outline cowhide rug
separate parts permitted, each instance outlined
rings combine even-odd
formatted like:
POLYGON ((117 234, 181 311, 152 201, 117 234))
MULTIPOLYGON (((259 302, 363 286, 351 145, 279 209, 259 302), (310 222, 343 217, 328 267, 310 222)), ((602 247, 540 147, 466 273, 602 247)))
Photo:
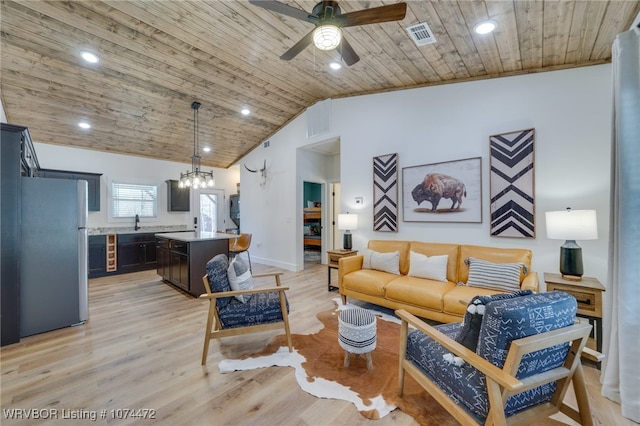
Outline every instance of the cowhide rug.
POLYGON ((373 370, 367 370, 365 357, 352 358, 350 367, 344 368, 344 352, 338 343, 338 310, 356 306, 339 306, 336 310, 320 312, 317 316, 325 327, 317 333, 310 335, 292 334, 294 352, 289 354, 284 335, 276 336, 263 351, 234 360, 228 359, 221 361, 218 368, 221 373, 274 366, 291 367, 295 369, 295 376, 302 390, 317 397, 350 401, 364 417, 378 420, 397 408, 410 415, 420 424, 445 426, 459 424, 407 374, 403 398, 397 396, 398 384, 399 319, 377 311, 377 346, 372 354, 373 370))

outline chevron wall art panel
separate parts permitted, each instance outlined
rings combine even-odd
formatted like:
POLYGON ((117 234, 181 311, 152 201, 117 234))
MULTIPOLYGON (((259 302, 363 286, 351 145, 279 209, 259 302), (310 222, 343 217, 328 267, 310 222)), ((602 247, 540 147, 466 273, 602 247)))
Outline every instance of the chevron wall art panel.
POLYGON ((374 199, 373 212, 374 216, 373 225, 374 231, 391 232, 398 232, 398 154, 394 153, 373 158, 373 182, 374 186, 373 201, 374 199))
POLYGON ((534 154, 535 128, 517 131, 490 136, 490 209, 491 221, 490 232, 492 236, 524 238, 535 238, 535 221, 534 154))

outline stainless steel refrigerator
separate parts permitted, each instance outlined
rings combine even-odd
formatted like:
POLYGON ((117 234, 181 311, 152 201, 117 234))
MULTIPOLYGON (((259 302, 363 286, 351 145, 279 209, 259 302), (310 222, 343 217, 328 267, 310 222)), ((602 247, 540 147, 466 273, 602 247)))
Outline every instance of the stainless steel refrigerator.
POLYGON ((73 180, 23 177, 21 182, 20 267, 20 336, 22 337, 82 323, 88 319, 87 258, 87 182, 73 180))

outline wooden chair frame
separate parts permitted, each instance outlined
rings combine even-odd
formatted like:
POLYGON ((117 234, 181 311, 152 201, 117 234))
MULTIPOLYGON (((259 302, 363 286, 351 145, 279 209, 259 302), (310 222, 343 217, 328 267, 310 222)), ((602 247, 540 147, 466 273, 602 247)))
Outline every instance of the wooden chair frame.
POLYGON ((535 423, 538 419, 562 412, 578 423, 587 426, 593 426, 580 356, 589 336, 592 326, 588 324, 578 324, 512 341, 502 370, 405 310, 397 310, 396 314, 402 319, 400 341, 399 364, 399 397, 403 394, 405 372, 411 376, 458 421, 464 425, 478 425, 477 421, 465 409, 458 405, 417 367, 406 359, 408 329, 410 324, 436 341, 445 348, 481 372, 485 374, 490 409, 484 425, 503 425, 535 423), (566 342, 572 342, 563 366, 519 380, 515 376, 522 358, 526 354, 566 342), (530 408, 506 418, 504 408, 508 397, 553 381, 559 381, 551 401, 530 408), (575 394, 578 410, 564 404, 563 399, 572 381, 575 394))
POLYGON ((284 328, 287 338, 289 352, 293 351, 285 294, 289 287, 285 287, 281 286, 280 276, 284 273, 280 272, 273 273, 254 274, 252 278, 275 277, 276 286, 272 287, 257 288, 245 290, 212 293, 207 274, 203 277, 203 281, 206 293, 199 296, 200 298, 209 300, 209 306, 202 358, 202 365, 206 365, 207 358, 210 340, 213 338, 219 338, 236 335, 240 335, 276 329, 284 328), (282 321, 225 329, 222 328, 216 301, 218 298, 231 297, 238 295, 249 295, 267 292, 279 292, 280 306, 283 319, 282 321))

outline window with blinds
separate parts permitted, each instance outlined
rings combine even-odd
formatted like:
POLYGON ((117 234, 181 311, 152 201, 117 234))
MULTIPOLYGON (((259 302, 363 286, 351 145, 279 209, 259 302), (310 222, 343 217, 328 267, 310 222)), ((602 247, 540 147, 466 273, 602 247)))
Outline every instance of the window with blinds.
POLYGON ((157 186, 153 185, 144 185, 112 182, 113 218, 130 218, 135 217, 136 213, 140 217, 157 217, 157 186))

